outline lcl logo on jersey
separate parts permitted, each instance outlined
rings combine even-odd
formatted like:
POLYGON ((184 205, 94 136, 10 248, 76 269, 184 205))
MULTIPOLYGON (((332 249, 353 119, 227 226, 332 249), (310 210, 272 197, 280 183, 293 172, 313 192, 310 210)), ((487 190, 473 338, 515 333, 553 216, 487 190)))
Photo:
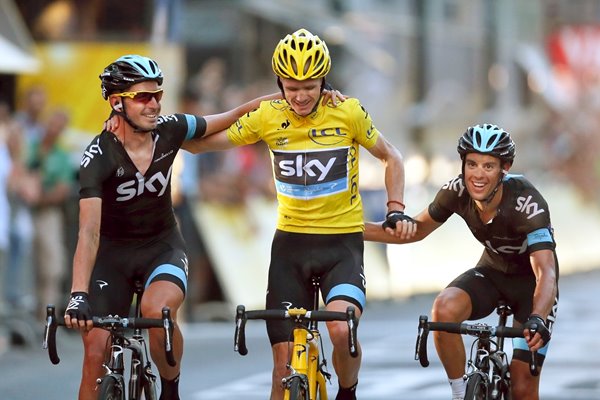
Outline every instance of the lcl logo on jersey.
POLYGON ((337 145, 344 141, 347 136, 347 133, 345 133, 339 128, 326 128, 324 129, 311 129, 309 132, 309 138, 315 143, 321 145, 328 146, 337 145))
POLYGON ((136 171, 136 178, 123 183, 117 187, 117 193, 122 196, 117 197, 116 201, 126 201, 141 195, 147 191, 153 193, 158 193, 158 197, 162 196, 166 191, 170 178, 172 170, 172 165, 168 171, 166 176, 160 171, 156 173, 147 179, 140 173, 136 171))
POLYGON ((98 137, 95 144, 90 145, 84 152, 80 165, 85 168, 86 167, 87 167, 95 155, 102 155, 103 153, 101 147, 100 149, 99 140, 100 140, 98 137))
POLYGON ((526 198, 521 196, 517 198, 517 207, 515 207, 516 210, 528 214, 527 219, 530 219, 546 211, 542 208, 540 208, 537 202, 531 202, 532 196, 531 194, 526 198))

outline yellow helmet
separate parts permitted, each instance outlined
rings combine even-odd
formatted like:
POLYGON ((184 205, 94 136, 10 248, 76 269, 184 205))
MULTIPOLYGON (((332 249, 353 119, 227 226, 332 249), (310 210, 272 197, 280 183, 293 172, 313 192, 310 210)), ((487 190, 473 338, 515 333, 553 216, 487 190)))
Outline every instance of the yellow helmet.
POLYGON ((329 72, 331 65, 331 61, 328 49, 325 42, 305 29, 299 29, 295 33, 289 34, 279 42, 275 49, 272 60, 272 68, 276 75, 282 78, 289 78, 301 81, 309 79, 314 79, 323 77, 329 72))

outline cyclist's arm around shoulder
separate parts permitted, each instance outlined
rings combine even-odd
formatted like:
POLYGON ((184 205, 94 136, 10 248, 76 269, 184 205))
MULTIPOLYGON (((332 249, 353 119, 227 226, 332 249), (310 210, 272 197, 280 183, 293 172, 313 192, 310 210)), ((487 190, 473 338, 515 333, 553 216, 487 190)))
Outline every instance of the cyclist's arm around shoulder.
POLYGON ((193 154, 212 151, 220 151, 230 149, 236 146, 228 139, 227 130, 223 130, 211 135, 184 141, 181 148, 193 154))
POLYGON ((227 129, 231 125, 239 118, 245 114, 259 107, 262 101, 267 101, 277 99, 281 99, 281 93, 278 92, 256 98, 237 107, 228 111, 219 114, 209 115, 204 117, 207 124, 205 136, 211 135, 227 129))
POLYGON ((392 235, 386 232, 382 227, 383 222, 365 222, 365 228, 364 239, 368 241, 373 241, 385 243, 396 244, 412 243, 423 239, 440 226, 443 224, 436 221, 430 216, 428 209, 425 209, 414 218, 417 226, 415 234, 409 238, 404 238, 392 235))

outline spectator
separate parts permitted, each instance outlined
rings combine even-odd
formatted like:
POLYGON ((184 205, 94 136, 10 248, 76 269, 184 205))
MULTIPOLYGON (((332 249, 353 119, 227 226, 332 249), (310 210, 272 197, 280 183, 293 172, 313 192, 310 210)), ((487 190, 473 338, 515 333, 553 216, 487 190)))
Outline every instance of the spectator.
POLYGON ((32 86, 26 91, 22 108, 15 113, 14 119, 18 125, 19 133, 9 135, 9 146, 14 166, 13 175, 9 189, 9 199, 11 206, 10 231, 10 244, 8 258, 7 285, 7 297, 13 306, 31 311, 35 306, 33 291, 33 268, 31 256, 32 252, 33 226, 30 205, 37 200, 39 193, 39 183, 36 176, 31 174, 26 168, 27 152, 29 150, 31 141, 40 139, 44 130, 42 119, 46 108, 47 98, 44 88, 40 86, 32 86))
POLYGON ((9 123, 10 116, 7 103, 0 103, 0 282, 3 282, 0 286, 0 316, 4 314, 6 310, 4 289, 3 285, 6 280, 7 255, 9 246, 9 229, 10 211, 8 199, 7 188, 9 176, 12 168, 8 149, 9 123))
POLYGON ((64 284, 67 268, 65 238, 64 206, 71 192, 74 176, 68 152, 61 148, 59 142, 69 123, 69 115, 64 111, 58 110, 51 113, 42 136, 38 141, 34 139, 30 145, 30 156, 27 164, 30 171, 36 175, 41 189, 39 198, 34 203, 32 209, 34 228, 35 281, 38 304, 37 310, 43 311, 46 304, 58 304, 63 296, 64 284))

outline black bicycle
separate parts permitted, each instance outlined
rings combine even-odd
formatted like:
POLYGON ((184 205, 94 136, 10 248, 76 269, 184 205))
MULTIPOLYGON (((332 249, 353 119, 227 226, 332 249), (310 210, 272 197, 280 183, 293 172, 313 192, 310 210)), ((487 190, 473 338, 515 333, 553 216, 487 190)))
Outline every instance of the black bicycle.
MULTIPOLYGON (((158 399, 156 387, 156 376, 153 371, 143 330, 151 328, 163 328, 165 332, 165 350, 168 364, 172 366, 176 365, 172 347, 173 323, 168 306, 162 308, 162 319, 141 318, 140 302, 143 291, 142 282, 136 282, 134 306, 135 310, 135 316, 130 318, 124 318, 117 316, 93 317, 93 327, 105 329, 110 332, 109 343, 109 354, 103 365, 106 372, 104 376, 98 379, 99 391, 98 400, 141 400, 143 393, 145 400, 154 400, 158 399), (128 386, 125 382, 125 363, 124 350, 131 350, 128 386)), ((55 365, 60 362, 56 345, 56 331, 58 326, 64 326, 64 320, 56 318, 54 305, 48 305, 43 344, 43 348, 48 350, 50 361, 55 365)))
MULTIPOLYGON (((467 372, 464 377, 467 383, 466 388, 465 400, 511 400, 511 385, 508 356, 504 350, 504 338, 512 338, 523 337, 523 328, 506 327, 506 322, 512 311, 508 305, 500 303, 496 310, 499 317, 498 325, 494 326, 483 323, 468 323, 429 322, 427 316, 423 315, 419 317, 418 332, 415 353, 415 359, 420 361, 421 366, 425 367, 429 366, 427 354, 427 342, 429 331, 441 331, 472 336, 476 337, 471 346, 470 354, 467 363, 467 372)), ((532 375, 537 376, 539 372, 535 359, 536 355, 534 351, 530 360, 530 371, 532 375)), ((530 331, 535 334, 535 329, 530 331)))

